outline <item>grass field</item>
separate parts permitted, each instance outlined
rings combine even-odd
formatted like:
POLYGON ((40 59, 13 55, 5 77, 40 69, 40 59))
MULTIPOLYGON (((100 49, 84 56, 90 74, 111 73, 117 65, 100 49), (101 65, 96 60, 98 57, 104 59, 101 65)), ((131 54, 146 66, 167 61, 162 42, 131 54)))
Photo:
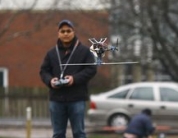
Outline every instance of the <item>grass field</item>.
MULTIPOLYGON (((115 134, 111 134, 113 135, 109 134, 110 135, 106 134, 101 134, 103 135, 99 134, 94 134, 96 135, 92 135, 87 138, 122 138, 122 136, 115 134)), ((171 136, 167 136, 164 138, 178 138, 178 135, 172 135, 171 136)), ((154 136, 154 138, 159 138, 156 136, 154 136)))
MULTIPOLYGON (((88 138, 121 138, 123 137, 117 134, 96 134, 88 136, 88 138)), ((172 135, 171 136, 167 136, 164 138, 178 138, 178 135, 172 135)), ((0 138, 10 138, 8 137, 1 137, 0 135, 0 138)), ((156 135, 154 138, 158 138, 156 135)))
MULTIPOLYGON (((21 128, 20 130, 20 128, 14 129, 16 128, 6 129, 1 129, 0 127, 0 131, 2 132, 6 132, 6 133, 2 133, 0 134, 0 138, 14 138, 13 136, 17 136, 15 138, 22 137, 24 136, 24 138, 27 136, 25 134, 26 130, 21 128), (9 135, 10 133, 12 135, 9 135), (18 135, 21 134, 23 135, 18 135), (17 131, 17 135, 16 134, 17 131), (5 134, 9 134, 7 135, 5 134)), ((119 133, 109 132, 101 131, 103 132, 93 131, 88 131, 87 136, 87 138, 122 138, 121 132, 120 135, 119 133)), ((38 135, 38 136, 42 137, 46 138, 44 137, 48 137, 50 138, 52 133, 51 130, 52 132, 51 128, 47 129, 41 128, 40 130, 40 127, 37 131, 37 129, 33 129, 32 132, 31 138, 34 138, 35 135, 35 138, 37 133, 38 135)), ((166 136, 165 138, 178 138, 178 131, 174 132, 175 135, 173 135, 173 132, 172 135, 165 134, 167 135, 166 136)), ((67 138, 72 138, 71 130, 68 130, 67 134, 67 138)), ((157 135, 152 138, 160 138, 157 135)), ((158 133, 157 131, 156 135, 158 133)), ((168 132, 170 134, 171 134, 171 131, 170 133, 168 132)))

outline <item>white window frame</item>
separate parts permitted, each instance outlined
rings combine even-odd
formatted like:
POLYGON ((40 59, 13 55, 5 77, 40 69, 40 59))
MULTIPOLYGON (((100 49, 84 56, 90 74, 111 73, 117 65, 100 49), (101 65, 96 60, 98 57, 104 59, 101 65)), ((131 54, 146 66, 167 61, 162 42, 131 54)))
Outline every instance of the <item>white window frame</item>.
POLYGON ((0 67, 0 72, 4 73, 3 74, 3 87, 6 87, 4 88, 8 87, 9 83, 8 85, 9 80, 8 77, 9 79, 8 74, 8 69, 4 67, 0 67))

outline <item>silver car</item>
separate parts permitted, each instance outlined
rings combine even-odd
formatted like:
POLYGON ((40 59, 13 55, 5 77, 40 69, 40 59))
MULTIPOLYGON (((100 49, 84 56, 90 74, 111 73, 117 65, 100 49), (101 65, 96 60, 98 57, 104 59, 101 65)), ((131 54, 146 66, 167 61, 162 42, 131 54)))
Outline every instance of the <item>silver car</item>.
POLYGON ((152 111, 152 116, 153 122, 157 124, 157 125, 161 125, 178 126, 178 83, 170 82, 141 82, 139 83, 135 83, 122 86, 119 87, 110 91, 95 95, 91 95, 90 100, 90 108, 87 113, 90 122, 95 125, 106 126, 112 126, 114 127, 123 126, 127 125, 132 116, 141 112, 142 109, 147 108, 151 109, 152 111))

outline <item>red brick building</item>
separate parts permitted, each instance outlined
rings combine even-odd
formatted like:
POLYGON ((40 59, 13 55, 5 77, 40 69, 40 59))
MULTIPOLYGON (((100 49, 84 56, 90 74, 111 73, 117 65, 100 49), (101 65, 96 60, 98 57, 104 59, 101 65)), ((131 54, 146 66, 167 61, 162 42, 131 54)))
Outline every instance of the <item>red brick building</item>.
MULTIPOLYGON (((27 11, 16 13, 18 12, 1 11, 0 16, 0 78, 0 86, 8 86, 12 87, 16 86, 31 87, 43 87, 44 85, 41 81, 39 75, 39 69, 42 61, 46 53, 49 48, 55 45, 57 38, 57 28, 58 22, 62 19, 70 19, 74 23, 76 30, 77 35, 79 38, 85 45, 90 46, 88 39, 92 37, 98 38, 103 37, 108 37, 109 35, 108 14, 104 12, 95 12, 91 11, 87 12, 71 11, 66 12, 62 11, 43 11, 38 12, 36 11, 27 11)), ((101 71, 107 78, 108 71, 106 67, 102 67, 101 71)))

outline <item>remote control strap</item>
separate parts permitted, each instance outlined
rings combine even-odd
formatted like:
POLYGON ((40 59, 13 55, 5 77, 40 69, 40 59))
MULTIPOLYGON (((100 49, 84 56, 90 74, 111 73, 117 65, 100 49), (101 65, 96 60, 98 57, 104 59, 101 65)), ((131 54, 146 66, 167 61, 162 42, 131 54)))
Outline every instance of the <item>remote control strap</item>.
POLYGON ((70 60, 78 45, 79 41, 78 39, 77 42, 76 42, 71 54, 70 55, 65 65, 62 65, 62 62, 60 56, 59 50, 57 44, 56 46, 56 50, 58 58, 59 64, 61 71, 60 79, 64 78, 63 77, 64 72, 67 66, 66 64, 68 64, 70 60))

